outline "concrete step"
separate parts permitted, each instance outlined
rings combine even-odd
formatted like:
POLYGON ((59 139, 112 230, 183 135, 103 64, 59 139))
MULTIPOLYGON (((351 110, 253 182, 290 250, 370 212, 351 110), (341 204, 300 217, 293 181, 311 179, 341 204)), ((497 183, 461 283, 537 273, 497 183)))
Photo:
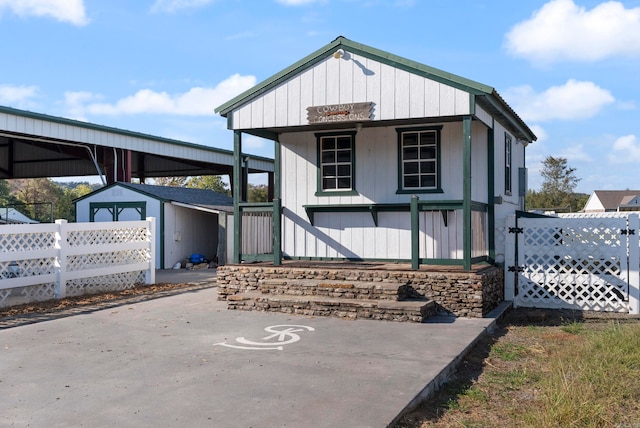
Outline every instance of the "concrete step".
POLYGON ((351 299, 377 299, 395 301, 405 300, 408 296, 409 290, 405 283, 395 282, 347 281, 341 280, 324 280, 279 278, 275 279, 266 279, 259 282, 258 290, 264 293, 273 294, 299 295, 308 296, 320 296, 351 299))
POLYGON ((259 291, 252 291, 228 296, 227 300, 228 308, 233 310, 268 311, 313 316, 329 316, 352 319, 368 319, 413 322, 422 322, 436 313, 436 307, 434 301, 393 301, 381 299, 352 299, 313 295, 266 294, 259 291))

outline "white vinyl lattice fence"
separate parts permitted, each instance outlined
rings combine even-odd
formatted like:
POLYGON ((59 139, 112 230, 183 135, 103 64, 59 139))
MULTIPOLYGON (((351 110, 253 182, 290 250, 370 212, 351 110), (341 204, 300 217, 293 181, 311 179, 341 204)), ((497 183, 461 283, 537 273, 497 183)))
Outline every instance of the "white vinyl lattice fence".
POLYGON ((145 221, 85 223, 68 223, 64 220, 59 220, 54 224, 0 225, 0 307, 41 300, 131 288, 139 283, 153 283, 155 279, 155 245, 154 241, 155 219, 150 218, 145 221))
POLYGON ((509 218, 507 223, 505 281, 506 299, 514 301, 514 306, 529 307, 574 309, 639 313, 640 286, 640 245, 638 237, 640 224, 637 214, 598 215, 585 214, 554 218, 509 218))

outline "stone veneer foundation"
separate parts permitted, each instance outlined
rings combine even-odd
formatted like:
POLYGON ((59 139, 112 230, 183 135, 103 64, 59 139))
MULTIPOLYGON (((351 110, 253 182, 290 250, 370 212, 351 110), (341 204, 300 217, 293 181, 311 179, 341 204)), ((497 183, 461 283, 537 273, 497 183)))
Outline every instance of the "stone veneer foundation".
POLYGON ((449 272, 376 269, 359 270, 355 267, 333 268, 245 265, 227 265, 218 267, 217 277, 218 300, 227 300, 228 296, 259 289, 259 285, 264 279, 318 280, 339 281, 390 282, 403 283, 408 285, 413 297, 433 300, 438 306, 439 311, 466 317, 482 317, 504 300, 504 277, 503 270, 497 267, 488 267, 472 272, 449 272))

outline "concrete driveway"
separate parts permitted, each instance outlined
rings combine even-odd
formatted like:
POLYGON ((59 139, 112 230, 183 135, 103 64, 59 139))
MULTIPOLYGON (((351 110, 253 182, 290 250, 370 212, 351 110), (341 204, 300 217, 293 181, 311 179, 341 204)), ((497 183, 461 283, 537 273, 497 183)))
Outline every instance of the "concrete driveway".
POLYGON ((280 314, 228 311, 224 302, 217 301, 216 288, 206 288, 181 294, 0 330, 0 426, 31 427, 337 427, 385 427, 425 388, 445 375, 462 352, 495 322, 495 317, 476 319, 439 318, 430 323, 421 324, 309 317, 280 314))

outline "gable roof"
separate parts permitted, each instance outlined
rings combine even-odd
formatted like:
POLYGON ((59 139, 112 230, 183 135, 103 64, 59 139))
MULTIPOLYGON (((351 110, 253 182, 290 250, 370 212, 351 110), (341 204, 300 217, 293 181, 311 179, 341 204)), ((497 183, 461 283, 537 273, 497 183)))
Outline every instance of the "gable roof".
POLYGON ((233 207, 233 198, 224 194, 208 189, 203 189, 152 185, 121 182, 117 182, 75 200, 77 202, 90 196, 116 186, 124 187, 159 200, 163 202, 173 202, 210 208, 213 207, 233 207))
POLYGON ((496 91, 493 87, 404 58, 339 36, 335 40, 239 95, 216 108, 215 112, 225 117, 234 110, 265 93, 281 83, 310 68, 338 50, 342 49, 406 71, 453 87, 467 92, 476 96, 477 102, 494 115, 504 119, 518 138, 528 141, 534 141, 538 138, 524 122, 496 91))
POLYGON ((630 201, 634 196, 640 196, 640 190, 595 190, 593 194, 596 196, 603 206, 605 210, 617 210, 619 206, 624 205, 630 201))

